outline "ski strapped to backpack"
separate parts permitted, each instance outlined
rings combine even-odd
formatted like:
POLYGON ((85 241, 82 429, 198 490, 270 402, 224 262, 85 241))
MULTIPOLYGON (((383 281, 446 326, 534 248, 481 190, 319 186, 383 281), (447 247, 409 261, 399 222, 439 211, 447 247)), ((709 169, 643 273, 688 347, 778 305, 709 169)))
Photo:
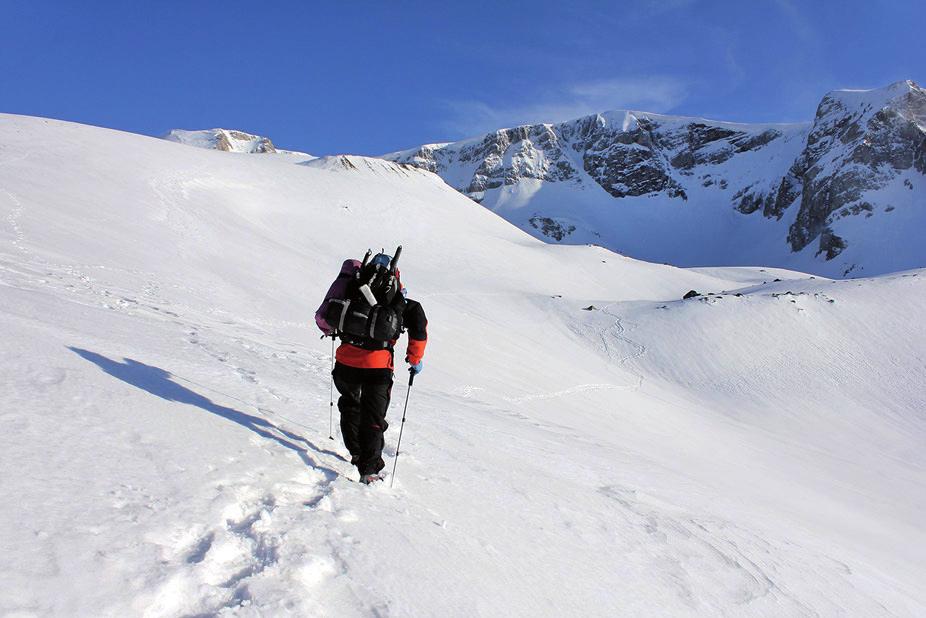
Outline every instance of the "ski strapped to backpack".
POLYGON ((402 333, 402 316, 404 309, 404 298, 401 293, 397 265, 402 249, 400 245, 392 258, 381 252, 371 259, 372 251, 368 250, 359 268, 354 273, 343 298, 329 298, 324 318, 342 341, 368 349, 385 349, 402 333))

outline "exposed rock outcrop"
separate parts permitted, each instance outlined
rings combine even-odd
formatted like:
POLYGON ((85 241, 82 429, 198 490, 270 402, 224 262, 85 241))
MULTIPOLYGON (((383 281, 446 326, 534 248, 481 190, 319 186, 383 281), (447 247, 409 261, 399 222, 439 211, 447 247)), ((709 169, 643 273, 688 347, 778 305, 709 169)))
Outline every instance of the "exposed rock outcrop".
POLYGON ((792 173, 801 187, 800 207, 787 239, 795 252, 819 238, 819 253, 831 259, 846 248, 846 241, 834 235, 829 226, 837 219, 846 216, 873 213, 872 204, 864 200, 865 193, 883 188, 905 171, 913 169, 926 175, 926 92, 911 81, 903 81, 877 91, 837 91, 829 94, 821 101, 804 150, 792 168, 792 173))
MULTIPOLYGON (((895 182, 911 192, 917 185, 905 173, 926 174, 926 92, 909 80, 874 91, 832 91, 822 99, 813 123, 790 125, 749 125, 627 111, 602 113, 564 123, 529 125, 496 131, 481 138, 455 143, 426 145, 414 150, 384 155, 386 159, 408 163, 440 175, 452 186, 538 236, 561 243, 575 235, 557 223, 565 217, 595 235, 607 235, 598 214, 598 227, 585 225, 582 212, 568 212, 563 197, 571 191, 603 190, 613 198, 616 212, 624 200, 643 197, 666 197, 680 209, 721 203, 741 214, 786 222, 788 233, 780 241, 785 252, 800 252, 816 241, 815 254, 822 260, 834 260, 853 242, 853 238, 835 230, 833 226, 846 217, 872 217, 897 207, 889 195, 895 182), (557 184, 555 212, 532 206, 530 218, 522 214, 539 188, 557 184)), ((661 234, 657 217, 647 235, 661 234)))
MULTIPOLYGON (((586 184, 591 180, 615 198, 661 193, 685 201, 688 197, 684 178, 698 175, 701 184, 726 189, 729 181, 721 176, 715 179, 703 168, 725 163, 738 154, 759 150, 789 133, 803 131, 800 125, 784 125, 780 128, 758 127, 636 112, 607 112, 560 124, 529 125, 496 131, 478 139, 455 143, 426 145, 414 150, 384 155, 387 159, 409 163, 440 175, 460 191, 481 202, 486 192, 531 179, 552 183, 586 184)), ((764 194, 750 194, 746 200, 766 199, 764 194)))

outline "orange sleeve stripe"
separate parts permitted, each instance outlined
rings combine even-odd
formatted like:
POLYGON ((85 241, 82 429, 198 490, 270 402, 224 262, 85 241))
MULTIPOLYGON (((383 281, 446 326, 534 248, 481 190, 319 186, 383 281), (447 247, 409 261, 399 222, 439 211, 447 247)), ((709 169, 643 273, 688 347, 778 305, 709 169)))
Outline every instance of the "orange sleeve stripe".
POLYGON ((422 360, 427 342, 426 340, 418 340, 409 338, 406 354, 410 363, 412 364, 416 364, 422 360))

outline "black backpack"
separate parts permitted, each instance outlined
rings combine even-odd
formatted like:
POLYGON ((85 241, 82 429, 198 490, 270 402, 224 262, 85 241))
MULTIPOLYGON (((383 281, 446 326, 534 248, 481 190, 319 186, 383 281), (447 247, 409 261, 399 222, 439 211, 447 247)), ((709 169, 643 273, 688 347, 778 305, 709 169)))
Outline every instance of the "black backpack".
POLYGON ((372 251, 368 250, 360 267, 354 274, 346 289, 345 297, 329 299, 325 319, 336 331, 336 335, 344 342, 367 349, 383 349, 389 347, 392 341, 398 338, 402 331, 402 318, 405 302, 400 289, 397 266, 402 249, 399 245, 393 258, 381 252, 371 259, 372 251))

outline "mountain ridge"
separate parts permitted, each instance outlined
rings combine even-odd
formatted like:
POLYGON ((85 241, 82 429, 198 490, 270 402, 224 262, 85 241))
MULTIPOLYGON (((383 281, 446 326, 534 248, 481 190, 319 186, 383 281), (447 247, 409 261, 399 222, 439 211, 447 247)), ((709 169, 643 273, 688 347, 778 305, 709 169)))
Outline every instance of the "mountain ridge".
MULTIPOLYGON (((909 79, 875 90, 834 90, 823 97, 813 120, 805 123, 741 123, 627 110, 603 112, 560 123, 544 123, 506 128, 457 142, 431 144, 381 155, 386 159, 415 165, 441 175, 447 183, 535 236, 552 242, 595 243, 644 259, 694 265, 767 263, 834 276, 885 272, 923 265, 926 254, 917 251, 890 261, 883 258, 884 241, 870 241, 883 233, 861 234, 843 221, 848 217, 890 214, 912 200, 902 191, 926 190, 926 92, 909 79), (679 212, 689 202, 711 212, 684 223, 711 227, 713 244, 732 246, 726 251, 649 250, 628 235, 669 236, 655 244, 696 243, 696 238, 659 225, 666 219, 691 217, 679 212), (730 218, 731 212, 789 225, 767 225, 762 233, 750 222, 730 218), (589 180, 611 198, 561 190, 563 183, 588 190, 589 180), (647 216, 636 203, 615 214, 626 202, 655 199, 663 202, 647 216), (764 244, 768 250, 761 252, 738 251, 737 245, 764 244), (727 209, 712 207, 718 201, 726 202, 727 209), (626 234, 614 230, 632 224, 626 234), (730 238, 745 233, 749 238, 730 238)), ((910 222, 906 220, 879 224, 893 233, 910 222)), ((923 212, 915 207, 903 218, 923 219, 923 212)))

